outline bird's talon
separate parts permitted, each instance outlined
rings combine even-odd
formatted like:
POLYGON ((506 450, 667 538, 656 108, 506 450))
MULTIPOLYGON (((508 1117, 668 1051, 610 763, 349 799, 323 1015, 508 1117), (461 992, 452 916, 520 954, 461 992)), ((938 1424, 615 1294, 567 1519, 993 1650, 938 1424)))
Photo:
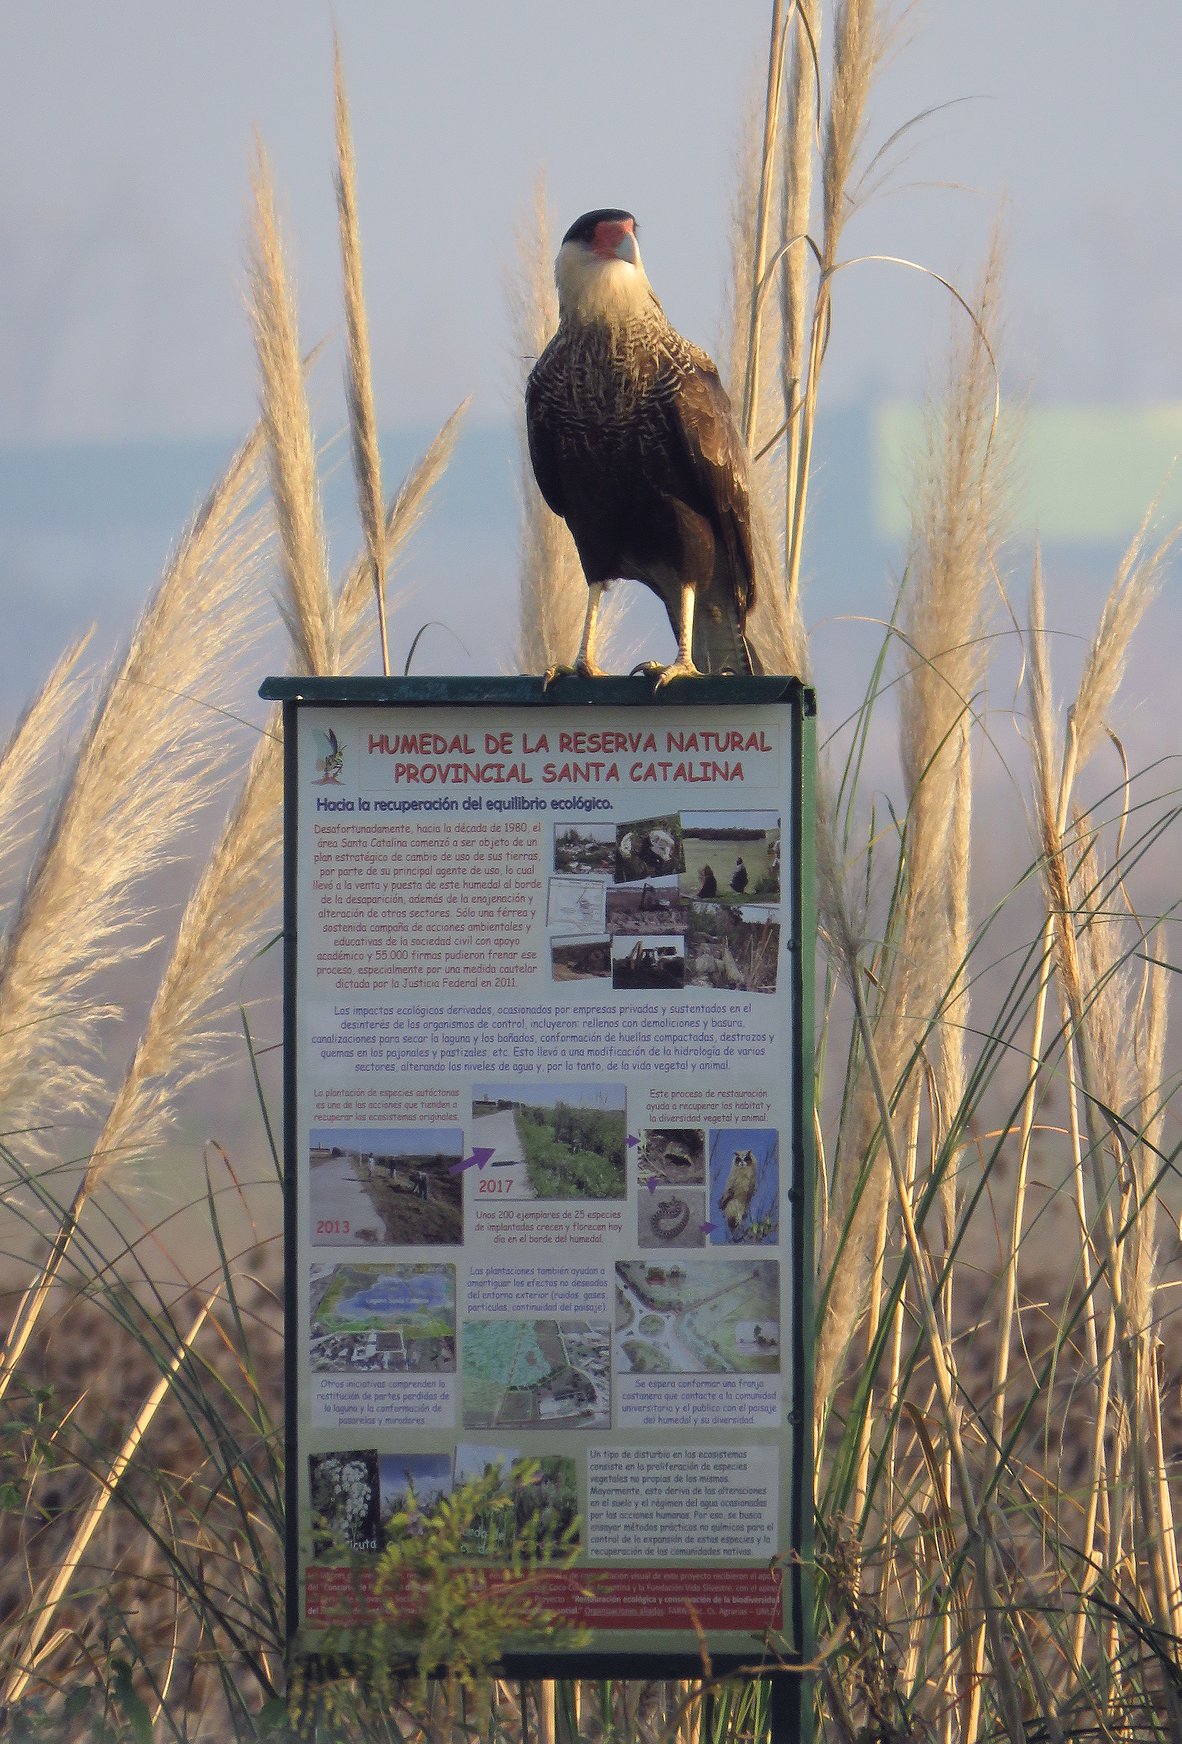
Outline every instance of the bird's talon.
POLYGON ((654 691, 659 690, 678 679, 698 677, 702 675, 692 661, 679 659, 657 672, 654 681, 654 691))
POLYGON ((591 662, 583 659, 577 659, 573 665, 566 663, 557 663, 548 668, 543 677, 543 691, 547 691, 558 678, 569 676, 587 679, 598 679, 609 676, 604 670, 591 662))

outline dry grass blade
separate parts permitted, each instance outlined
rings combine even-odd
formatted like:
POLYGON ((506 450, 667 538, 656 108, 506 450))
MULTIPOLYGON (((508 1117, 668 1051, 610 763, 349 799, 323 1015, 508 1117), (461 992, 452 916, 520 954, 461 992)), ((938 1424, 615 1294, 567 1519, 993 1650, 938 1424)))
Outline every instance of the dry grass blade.
POLYGON ((32 702, 21 715, 0 754, 0 884, 9 884, 14 864, 27 849, 37 825, 39 805, 54 776, 50 767, 62 732, 81 699, 87 680, 79 670, 79 661, 91 638, 89 632, 66 648, 32 702))
POLYGON ((1001 539, 1008 497, 1007 465, 995 428, 996 387, 992 338, 996 325, 1000 246, 995 232, 967 337, 954 345, 944 402, 929 409, 925 447, 912 494, 912 541, 899 628, 908 650, 899 691, 901 763, 907 800, 908 906, 914 913, 914 940, 929 937, 929 985, 923 1000, 951 987, 958 965, 933 948, 936 940, 949 938, 943 916, 936 916, 953 862, 969 873, 963 827, 959 844, 950 843, 958 780, 965 772, 960 749, 975 698, 983 682, 990 643, 986 635, 997 546, 1001 539))
POLYGON ((268 163, 260 145, 253 171, 254 219, 250 243, 248 273, 250 314, 259 366, 263 419, 266 430, 269 472, 277 519, 284 590, 278 606, 298 652, 301 671, 322 676, 337 671, 337 637, 315 461, 315 450, 298 339, 295 306, 288 280, 268 163))
POLYGON ((92 983, 103 969, 149 947, 136 897, 144 881, 176 854, 179 835, 213 793, 229 730, 226 712, 239 662, 257 627, 254 575, 261 542, 260 524, 242 517, 258 487, 261 440, 256 433, 237 455, 196 516, 135 631, 129 651, 106 683, 29 875, 4 945, 0 971, 0 1063, 9 1120, 62 1119, 90 1104, 95 1086, 87 1062, 93 1060, 99 1021, 111 1008, 91 1000, 92 983))
POLYGON ((384 503, 379 446, 372 383, 367 313, 364 300, 360 240, 356 203, 356 169, 339 43, 334 36, 335 111, 338 160, 336 181, 348 346, 346 389, 352 454, 359 512, 369 554, 378 620, 383 674, 389 675, 390 669, 384 589, 387 566, 384 503))
POLYGON ((801 440, 801 394, 805 365, 809 247, 805 240, 811 225, 816 100, 818 89, 815 54, 819 16, 815 0, 798 0, 796 14, 785 128, 784 189, 782 205, 781 248, 786 251, 781 272, 781 391, 788 432, 785 502, 785 553, 791 552, 801 440))
POLYGON ((885 47, 875 0, 839 0, 835 14, 831 91, 823 151, 822 178, 823 233, 822 238, 822 265, 826 274, 835 266, 840 238, 848 214, 850 181, 864 135, 868 95, 885 47))
POLYGON ((767 268, 768 241, 772 231, 776 183, 774 165, 779 128, 788 25, 795 11, 794 3, 789 5, 788 18, 784 17, 783 0, 773 0, 760 162, 751 257, 744 382, 739 421, 741 432, 749 450, 755 449, 759 417, 760 383, 765 276, 767 268))
MULTIPOLYGON (((393 568, 422 520, 431 497, 450 462, 469 401, 465 399, 448 418, 418 462, 409 470, 385 516, 384 541, 387 571, 393 568)), ((363 619, 371 571, 366 557, 360 558, 347 573, 341 587, 337 607, 343 670, 357 671, 367 640, 363 619)))
MULTIPOLYGON (((779 299, 770 304, 757 296, 761 256, 766 254, 764 231, 776 216, 778 191, 761 182, 760 138, 753 120, 743 145, 731 223, 731 291, 725 341, 721 353, 726 363, 726 378, 735 399, 753 392, 756 411, 755 445, 762 458, 751 460, 748 481, 756 578, 756 603, 747 624, 747 635, 765 671, 807 676, 810 670, 807 637, 796 600, 783 587, 783 558, 775 531, 784 518, 783 475, 771 458, 786 417, 781 397, 779 299), (758 306, 763 340, 756 363, 752 366, 752 319, 758 306)), ((776 40, 783 46, 783 32, 776 40)))
MULTIPOLYGON (((948 873, 945 916, 948 933, 946 956, 950 979, 943 1002, 936 1076, 938 1099, 948 1121, 954 1120, 961 1106, 966 1084, 966 1035, 969 1018, 965 964, 969 948, 971 928, 970 897, 973 774, 970 739, 966 723, 961 723, 957 735, 953 798, 948 837, 948 873)), ((953 1232, 954 1200, 945 1196, 946 1238, 950 1244, 953 1232)), ((950 1170, 949 1183, 955 1178, 950 1170)))
MULTIPOLYGON (((779 177, 769 178, 764 174, 768 134, 768 100, 775 102, 776 144, 779 140, 782 72, 747 113, 737 155, 737 171, 731 205, 727 308, 720 352, 722 377, 750 454, 761 458, 774 450, 785 424, 780 381, 781 299, 768 293, 785 256, 779 247, 768 267, 769 238, 777 236, 782 224, 783 191, 779 177)), ((762 481, 768 470, 754 466, 755 477, 762 481)), ((783 31, 778 38, 782 55, 785 51, 783 31)))
MULTIPOLYGON (((867 916, 862 888, 855 889, 838 834, 836 806, 832 784, 822 776, 818 781, 816 828, 817 911, 820 933, 832 961, 853 994, 853 981, 864 973, 860 960, 867 936, 867 916)), ((835 1267, 832 1259, 844 1238, 848 1204, 843 1200, 840 1222, 832 1205, 817 1236, 817 1282, 830 1284, 828 1297, 818 1325, 815 1393, 818 1428, 829 1401, 843 1355, 860 1315, 863 1286, 870 1262, 870 1253, 860 1254, 835 1267)))
POLYGON ((800 586, 804 525, 810 479, 820 373, 829 338, 832 278, 838 267, 837 252, 850 204, 849 185, 864 133, 867 99, 886 46, 874 0, 840 0, 835 16, 831 88, 822 157, 822 236, 819 254, 819 282, 811 320, 803 400, 797 415, 799 430, 790 449, 791 466, 787 480, 788 501, 784 520, 790 538, 786 555, 786 589, 794 607, 800 586))
POLYGON ((1109 708, 1123 677, 1130 640, 1146 610, 1161 588, 1166 563, 1182 536, 1182 524, 1171 529, 1152 550, 1147 548, 1149 529, 1157 506, 1153 504, 1120 562, 1114 582, 1106 600, 1097 631, 1087 653, 1072 711, 1079 767, 1086 763, 1098 744, 1109 708))
POLYGON ((769 499, 772 493, 763 489, 767 478, 758 465, 752 469, 751 496, 752 535, 756 569, 756 603, 747 623, 747 633, 765 672, 792 674, 807 681, 811 672, 811 660, 806 629, 800 612, 798 595, 787 590, 781 582, 782 571, 772 526, 774 506, 769 499))
MULTIPOLYGON (((1056 730, 1050 671, 1041 550, 1037 542, 1034 549, 1027 641, 1027 692, 1029 701, 1030 747, 1034 770, 1036 795, 1055 796, 1058 789, 1055 748, 1056 730)), ((1055 836, 1053 808, 1049 831, 1045 818, 1038 832, 1045 843, 1055 836)))
MULTIPOLYGON (((518 633, 514 664, 522 672, 539 673, 571 659, 579 644, 587 600, 586 584, 575 546, 565 522, 548 510, 534 480, 521 427, 522 509, 518 633)), ((517 272, 508 289, 516 352, 521 359, 521 384, 558 326, 558 310, 550 250, 551 227, 543 182, 539 179, 529 220, 519 230, 517 240, 517 272)))

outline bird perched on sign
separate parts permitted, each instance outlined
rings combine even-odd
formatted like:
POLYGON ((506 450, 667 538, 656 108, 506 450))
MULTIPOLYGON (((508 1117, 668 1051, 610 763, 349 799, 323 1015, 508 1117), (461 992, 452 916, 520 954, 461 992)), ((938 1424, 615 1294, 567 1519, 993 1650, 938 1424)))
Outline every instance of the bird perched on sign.
POLYGON ((672 665, 651 665, 658 686, 701 673, 751 673, 755 667, 743 633, 755 592, 745 449, 713 361, 670 326, 644 272, 633 215, 620 209, 600 209, 581 216, 565 234, 555 263, 560 327, 530 373, 526 391, 527 434, 532 467, 544 500, 569 525, 590 591, 582 638, 573 670, 585 677, 602 676, 595 662, 596 621, 605 588, 616 578, 638 579, 661 597, 679 645, 672 665))

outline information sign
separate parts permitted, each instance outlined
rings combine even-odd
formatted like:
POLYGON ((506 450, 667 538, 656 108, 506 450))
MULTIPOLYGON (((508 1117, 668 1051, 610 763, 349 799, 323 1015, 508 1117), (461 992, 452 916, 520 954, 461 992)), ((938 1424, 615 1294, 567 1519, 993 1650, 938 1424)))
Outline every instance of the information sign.
MULTIPOLYGON (((561 1576, 561 1612, 586 1631, 587 1649, 549 1659, 532 1643, 527 1666, 554 1675, 609 1662, 620 1676, 699 1669, 701 1634, 718 1664, 758 1661, 769 1631, 791 1659, 807 1649, 800 1557, 808 1552, 811 1406, 808 1002, 813 950, 803 871, 811 844, 811 695, 792 680, 704 680, 655 695, 646 681, 482 681, 270 680, 263 694, 285 700, 286 792, 288 1409, 291 1627, 307 1652, 331 1630, 372 1619, 378 1604, 367 1568, 407 1500, 426 1513, 463 1481, 535 1459, 539 1475, 515 1508, 544 1508, 548 1525, 579 1523, 579 1561, 561 1576)), ((495 1563, 499 1549, 475 1531, 470 1557, 495 1563)))

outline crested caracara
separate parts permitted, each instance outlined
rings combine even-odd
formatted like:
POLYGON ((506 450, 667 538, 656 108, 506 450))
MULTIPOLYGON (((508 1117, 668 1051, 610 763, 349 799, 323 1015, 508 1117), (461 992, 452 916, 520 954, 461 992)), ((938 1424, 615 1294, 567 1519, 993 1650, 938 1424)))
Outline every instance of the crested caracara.
POLYGON ((532 465, 544 500, 570 527, 589 589, 583 636, 573 669, 584 676, 599 676, 594 654, 597 615, 604 590, 616 578, 638 579, 661 597, 679 646, 675 663, 655 670, 658 685, 703 672, 751 673, 754 665, 743 632, 755 593, 745 448, 732 419, 730 404, 712 360, 670 326, 643 270, 633 215, 616 208, 585 213, 566 233, 556 260, 560 327, 532 370, 526 389, 527 434, 532 465))

